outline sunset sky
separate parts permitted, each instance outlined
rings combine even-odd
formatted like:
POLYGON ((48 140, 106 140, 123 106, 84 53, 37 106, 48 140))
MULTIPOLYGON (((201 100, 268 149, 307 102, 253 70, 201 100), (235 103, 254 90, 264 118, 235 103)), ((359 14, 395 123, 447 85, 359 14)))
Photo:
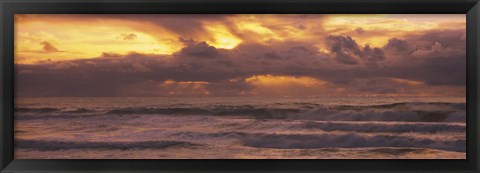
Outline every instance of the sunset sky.
POLYGON ((15 37, 16 91, 18 96, 243 96, 454 96, 465 96, 466 76, 466 56, 465 27, 466 19, 464 14, 446 15, 295 15, 206 15, 202 14, 188 15, 171 14, 131 15, 25 15, 15 15, 15 37))

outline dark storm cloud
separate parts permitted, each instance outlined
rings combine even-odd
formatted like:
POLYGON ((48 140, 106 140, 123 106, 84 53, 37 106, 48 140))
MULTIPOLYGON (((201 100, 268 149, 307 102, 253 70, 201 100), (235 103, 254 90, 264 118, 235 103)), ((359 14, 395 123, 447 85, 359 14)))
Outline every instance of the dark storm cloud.
POLYGON ((413 35, 406 39, 408 40, 416 42, 421 42, 432 43, 437 42, 441 44, 446 47, 450 47, 449 48, 462 50, 466 47, 466 43, 464 39, 462 39, 463 35, 465 34, 465 30, 464 30, 458 29, 460 30, 435 30, 427 31, 419 35, 413 35))
POLYGON ((325 41, 329 47, 329 53, 320 53, 315 46, 307 43, 284 41, 268 45, 248 43, 240 45, 234 49, 218 49, 204 42, 191 39, 179 39, 187 46, 172 55, 158 55, 135 53, 124 55, 105 52, 100 58, 53 62, 48 62, 32 65, 16 65, 17 75, 17 95, 22 96, 162 96, 167 93, 193 95, 200 93, 216 96, 227 96, 250 91, 254 89, 245 79, 257 75, 298 76, 307 76, 328 82, 330 86, 342 88, 350 92, 373 92, 378 94, 404 92, 397 90, 400 86, 405 89, 419 90, 420 84, 430 86, 465 86, 465 74, 466 59, 464 46, 466 42, 461 39, 463 33, 459 31, 448 31, 446 35, 436 34, 440 31, 430 31, 416 37, 408 37, 404 39, 393 38, 382 48, 358 45, 352 37, 346 36, 328 36, 325 41))
POLYGON ((428 84, 433 85, 451 85, 462 86, 466 85, 466 41, 461 39, 464 30, 435 30, 426 32, 421 35, 407 37, 405 41, 409 43, 410 47, 403 44, 399 44, 404 46, 404 51, 395 55, 391 54, 388 56, 397 57, 396 64, 402 64, 396 68, 394 73, 400 76, 404 76, 408 78, 424 81, 428 84), (405 69, 399 69, 406 65, 405 69))
POLYGON ((383 50, 379 48, 375 47, 376 48, 372 48, 368 45, 366 45, 363 49, 363 51, 361 55, 362 58, 367 61, 381 61, 385 59, 385 55, 383 50))
POLYGON ((381 61, 385 59, 383 50, 379 48, 372 48, 368 45, 365 45, 365 47, 361 48, 352 37, 348 36, 327 36, 327 42, 329 46, 331 53, 333 53, 336 60, 341 63, 353 65, 358 64, 362 59, 370 62, 381 61))
POLYGON ((194 40, 190 40, 186 41, 182 41, 188 45, 179 51, 178 54, 181 57, 190 57, 209 58, 214 58, 218 56, 219 55, 219 51, 214 47, 209 45, 205 42, 196 43, 194 40))
POLYGON ((385 47, 386 50, 401 52, 407 52, 411 50, 412 49, 411 45, 407 42, 401 39, 395 38, 391 38, 393 39, 389 39, 389 40, 385 47))

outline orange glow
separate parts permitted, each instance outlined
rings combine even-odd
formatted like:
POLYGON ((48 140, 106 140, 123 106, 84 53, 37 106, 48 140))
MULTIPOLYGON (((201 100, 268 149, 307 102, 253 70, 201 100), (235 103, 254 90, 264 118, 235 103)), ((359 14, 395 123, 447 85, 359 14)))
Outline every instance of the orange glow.
POLYGON ((310 87, 319 86, 326 84, 326 82, 314 78, 308 77, 303 77, 283 76, 263 75, 256 75, 244 80, 248 83, 250 83, 257 86, 272 86, 293 85, 306 87, 310 87))
POLYGON ((392 80, 398 83, 404 84, 412 86, 420 86, 426 84, 423 82, 417 81, 404 79, 396 78, 392 78, 392 80))
POLYGON ((208 24, 204 24, 204 26, 209 32, 212 35, 213 39, 208 40, 207 43, 217 48, 230 49, 234 48, 235 47, 242 42, 241 41, 241 40, 228 31, 228 29, 224 26, 220 24, 206 23, 208 24))
MULTIPOLYGON (((157 20, 143 20, 123 19, 119 17, 105 17, 101 15, 35 15, 23 14, 15 16, 15 48, 16 52, 15 63, 20 64, 30 64, 48 60, 55 61, 96 58, 106 52, 116 53, 121 55, 133 52, 148 54, 171 54, 182 49, 185 45, 179 38, 192 39, 198 42, 205 42, 217 48, 224 49, 232 49, 241 44, 256 43, 267 45, 280 42, 300 42, 317 47, 320 53, 327 49, 323 40, 327 35, 349 35, 361 46, 368 44, 373 47, 382 47, 393 37, 402 38, 413 32, 419 33, 434 29, 458 29, 465 26, 465 14, 443 16, 439 15, 305 15, 230 15, 219 20, 199 19, 197 28, 190 28, 191 32, 178 32, 174 29, 167 27, 168 23, 157 20), (49 43, 51 47, 47 48, 41 43, 49 43)), ((188 27, 192 27, 187 23, 179 23, 188 27)))
POLYGON ((276 96, 280 95, 287 96, 302 96, 300 95, 308 96, 312 94, 321 94, 325 92, 323 89, 327 89, 325 87, 328 83, 324 81, 310 77, 302 76, 303 77, 285 76, 263 75, 256 75, 245 79, 245 83, 246 82, 251 85, 255 88, 250 94, 257 95, 265 95, 276 96))
POLYGON ((145 29, 148 25, 141 27, 141 23, 135 23, 127 21, 108 20, 102 21, 93 20, 91 21, 73 21, 68 19, 64 19, 53 20, 48 18, 53 16, 51 15, 34 16, 33 19, 25 19, 17 20, 15 28, 15 44, 16 54, 15 63, 20 64, 29 64, 47 60, 57 61, 94 58, 98 57, 104 52, 111 52, 119 54, 126 54, 130 52, 135 52, 149 54, 170 54, 181 49, 182 44, 177 41, 178 37, 169 33, 164 30, 157 28, 155 33, 145 32, 145 29), (49 42, 59 50, 54 52, 44 50, 42 42, 49 42), (135 35, 129 39, 123 39, 124 35, 135 35), (163 33, 161 38, 158 37, 159 33, 163 33), (175 42, 169 41, 170 40, 175 40, 175 42))
POLYGON ((208 95, 211 93, 206 89, 206 85, 210 84, 208 82, 200 81, 189 81, 177 82, 173 80, 168 80, 159 85, 161 86, 159 87, 163 88, 168 95, 208 95))

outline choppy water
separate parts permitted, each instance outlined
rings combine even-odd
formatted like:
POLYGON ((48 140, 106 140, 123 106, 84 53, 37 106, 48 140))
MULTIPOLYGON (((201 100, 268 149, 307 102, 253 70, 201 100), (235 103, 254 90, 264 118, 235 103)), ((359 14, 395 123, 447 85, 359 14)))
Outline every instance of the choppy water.
POLYGON ((129 159, 224 158, 283 158, 332 159, 355 158, 359 159, 400 158, 465 159, 466 141, 466 112, 465 98, 446 98, 438 97, 410 98, 404 97, 388 98, 217 98, 119 98, 17 98, 15 112, 15 155, 17 159, 56 158, 86 159, 107 158, 129 159))

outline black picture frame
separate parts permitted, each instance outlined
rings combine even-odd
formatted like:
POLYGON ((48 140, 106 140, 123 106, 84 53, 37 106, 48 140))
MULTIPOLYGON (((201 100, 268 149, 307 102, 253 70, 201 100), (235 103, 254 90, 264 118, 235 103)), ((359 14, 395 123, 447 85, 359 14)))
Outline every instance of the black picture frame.
POLYGON ((480 164, 479 159, 480 120, 478 116, 479 97, 478 86, 480 39, 480 4, 478 0, 438 0, 434 1, 426 0, 0 0, 1 26, 2 26, 0 48, 1 55, 0 74, 1 117, 0 122, 0 168, 1 172, 129 172, 370 172, 374 171, 380 172, 478 172, 480 164), (328 14, 466 14, 467 20, 467 148, 467 160, 423 160, 419 159, 397 160, 379 160, 375 159, 365 160, 268 160, 237 160, 233 159, 221 160, 57 160, 22 160, 14 159, 14 119, 13 115, 14 103, 14 14, 151 14, 149 13, 168 14, 278 14, 284 13, 305 14, 309 13, 328 14))

